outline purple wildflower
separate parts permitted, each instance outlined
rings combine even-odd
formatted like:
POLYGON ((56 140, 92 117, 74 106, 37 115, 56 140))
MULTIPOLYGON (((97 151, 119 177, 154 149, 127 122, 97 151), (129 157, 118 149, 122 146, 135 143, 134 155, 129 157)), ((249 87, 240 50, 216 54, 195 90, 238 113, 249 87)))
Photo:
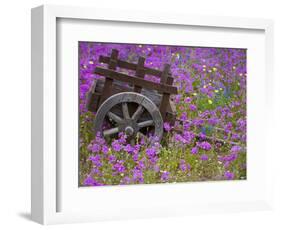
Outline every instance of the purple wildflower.
POLYGON ((117 159, 115 155, 110 155, 108 159, 109 159, 109 161, 111 164, 115 162, 117 159))
POLYGON ((231 148, 231 153, 237 153, 241 151, 243 149, 239 146, 236 145, 231 148))
POLYGON ((179 166, 181 171, 186 171, 187 170, 187 166, 185 160, 180 160, 180 166, 179 166))
POLYGON ((170 172, 164 171, 163 173, 162 171, 161 180, 162 181, 164 181, 165 182, 169 180, 170 172))
POLYGON ((191 166, 188 162, 187 164, 187 170, 190 171, 191 170, 191 166))
POLYGON ((149 158, 155 157, 156 155, 156 149, 152 147, 153 148, 148 148, 146 149, 146 153, 149 158))
POLYGON ((103 152, 101 153, 107 154, 109 152, 109 148, 105 145, 103 145, 101 151, 103 152))
POLYGON ((96 135, 95 142, 96 143, 100 145, 106 144, 105 143, 105 142, 104 138, 100 137, 100 135, 96 135))
POLYGON ((138 154, 140 150, 141 145, 140 144, 136 144, 134 147, 133 153, 136 154, 138 154))
POLYGON ((184 144, 190 144, 194 138, 195 136, 192 132, 186 131, 184 131, 183 136, 184 141, 183 139, 184 144))
POLYGON ((209 142, 205 141, 202 142, 197 145, 202 149, 208 151, 212 148, 211 144, 209 142))
POLYGON ((103 166, 102 165, 101 159, 100 155, 94 155, 96 156, 91 156, 88 158, 91 162, 92 161, 93 164, 97 167, 103 166))
POLYGON ((124 133, 120 132, 122 133, 119 133, 119 138, 118 142, 121 144, 125 144, 126 143, 126 139, 127 137, 124 133))
POLYGON ((183 112, 180 117, 181 122, 182 121, 186 121, 187 119, 187 113, 185 112, 183 112))
POLYGON ((96 153, 100 151, 101 150, 101 146, 97 144, 93 144, 91 147, 91 151, 94 153, 96 153))
POLYGON ((100 168, 94 167, 91 169, 91 174, 94 175, 101 175, 101 173, 99 169, 100 168))
POLYGON ((226 126, 225 125, 224 130, 226 133, 230 133, 232 128, 233 128, 233 126, 231 122, 228 122, 226 126))
POLYGON ((185 103, 189 103, 193 100, 189 97, 186 97, 184 100, 185 103))
POLYGON ((179 94, 174 97, 174 101, 177 105, 179 103, 182 95, 179 94))
POLYGON ((116 140, 112 142, 112 146, 113 150, 117 152, 121 151, 122 147, 117 140, 116 140))
POLYGON ((231 171, 226 171, 224 174, 224 178, 228 180, 233 180, 235 177, 234 173, 230 172, 231 171))
POLYGON ((192 122, 194 125, 199 127, 203 125, 204 124, 204 120, 203 119, 195 118, 192 122))
POLYGON ((240 136, 239 134, 234 134, 236 133, 232 134, 231 139, 233 140, 237 140, 241 137, 240 136))
POLYGON ((133 178, 134 182, 138 182, 143 183, 144 180, 143 173, 140 169, 136 168, 134 168, 133 171, 133 178))
POLYGON ((139 158, 139 154, 138 153, 134 153, 133 155, 133 159, 136 163, 137 162, 139 158))
POLYGON ((126 152, 131 154, 132 152, 133 154, 134 148, 129 144, 127 144, 124 148, 124 149, 126 152))
POLYGON ((196 154, 198 153, 198 148, 197 147, 193 147, 191 150, 191 154, 195 155, 196 154))
POLYGON ((192 104, 190 104, 189 109, 192 111, 198 110, 197 109, 196 105, 192 104))
POLYGON ((207 161, 209 159, 208 155, 204 154, 202 155, 201 155, 200 159, 203 161, 207 161))
POLYGON ((103 184, 98 182, 90 176, 87 176, 83 182, 83 185, 88 186, 102 186, 103 184))
POLYGON ((126 184, 130 184, 131 180, 131 178, 127 176, 126 176, 122 179, 121 184, 125 185, 126 184))
POLYGON ((140 169, 144 169, 145 167, 144 161, 142 160, 141 159, 138 163, 138 168, 140 169))
POLYGON ((219 119, 217 118, 209 118, 208 121, 209 124, 214 126, 218 124, 219 123, 219 119))
POLYGON ((124 165, 123 166, 123 161, 118 161, 120 162, 115 163, 112 168, 114 170, 120 173, 126 172, 125 171, 126 169, 124 165))
POLYGON ((166 123, 165 121, 164 126, 165 131, 169 132, 171 129, 171 127, 169 123, 167 121, 166 123))
POLYGON ((154 165, 153 169, 155 172, 159 172, 160 170, 160 169, 159 165, 155 164, 157 165, 154 165))

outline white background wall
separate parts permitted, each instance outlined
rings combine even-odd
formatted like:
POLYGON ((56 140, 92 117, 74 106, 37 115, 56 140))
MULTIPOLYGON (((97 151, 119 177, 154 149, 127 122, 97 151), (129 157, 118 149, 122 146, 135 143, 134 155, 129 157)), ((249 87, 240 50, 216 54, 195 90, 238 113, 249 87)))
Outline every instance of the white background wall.
MULTIPOLYGON (((278 4, 279 0, 247 0, 234 0, 230 1, 222 0, 186 0, 182 1, 178 0, 169 1, 145 0, 54 0, 45 1, 26 0, 2 0, 0 7, 0 66, 1 70, 0 79, 0 99, 1 103, 0 116, 0 182, 1 186, 0 193, 0 229, 37 229, 41 226, 29 221, 30 205, 30 8, 43 4, 62 4, 122 9, 136 9, 151 11, 156 10, 201 15, 216 15, 271 18, 275 20, 275 97, 280 99, 280 67, 281 57, 280 53, 281 29, 281 8, 278 4)), ((275 186, 275 199, 276 207, 274 211, 263 212, 192 216, 184 217, 161 219, 137 220, 68 225, 52 226, 46 227, 54 229, 125 229, 223 229, 280 229, 281 225, 281 185, 279 181, 275 186)), ((281 161, 280 141, 278 136, 280 128, 280 107, 277 99, 275 112, 276 130, 272 135, 274 141, 275 157, 276 181, 280 180, 281 173, 278 169, 281 161)))

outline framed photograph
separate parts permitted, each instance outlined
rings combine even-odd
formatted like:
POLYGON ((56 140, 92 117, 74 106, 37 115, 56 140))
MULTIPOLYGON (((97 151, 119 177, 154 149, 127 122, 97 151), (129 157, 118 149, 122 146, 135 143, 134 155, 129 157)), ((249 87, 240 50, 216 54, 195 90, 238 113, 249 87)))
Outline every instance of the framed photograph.
POLYGON ((272 177, 270 140, 273 97, 272 93, 273 75, 273 22, 265 19, 248 19, 224 17, 205 17, 147 12, 119 11, 47 5, 32 9, 32 219, 43 224, 48 224, 117 219, 167 216, 199 213, 271 209, 272 177))

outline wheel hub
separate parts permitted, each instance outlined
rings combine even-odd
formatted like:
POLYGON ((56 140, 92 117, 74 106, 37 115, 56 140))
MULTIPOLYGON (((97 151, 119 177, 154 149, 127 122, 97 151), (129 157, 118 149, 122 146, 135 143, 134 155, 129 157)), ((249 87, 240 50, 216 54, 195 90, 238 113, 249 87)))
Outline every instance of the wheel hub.
POLYGON ((134 130, 131 126, 127 126, 125 129, 125 134, 129 136, 132 136, 134 134, 134 130))

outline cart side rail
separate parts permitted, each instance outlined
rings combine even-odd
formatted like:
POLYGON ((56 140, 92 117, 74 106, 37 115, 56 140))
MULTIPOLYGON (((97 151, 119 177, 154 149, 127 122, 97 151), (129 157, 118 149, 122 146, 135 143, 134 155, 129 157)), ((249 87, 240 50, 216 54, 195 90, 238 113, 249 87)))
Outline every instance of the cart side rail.
POLYGON ((160 93, 176 94, 177 92, 177 88, 168 84, 154 82, 140 78, 122 73, 117 72, 112 70, 100 67, 96 67, 94 73, 103 76, 110 79, 128 83, 137 86, 153 90, 157 90, 160 93))

